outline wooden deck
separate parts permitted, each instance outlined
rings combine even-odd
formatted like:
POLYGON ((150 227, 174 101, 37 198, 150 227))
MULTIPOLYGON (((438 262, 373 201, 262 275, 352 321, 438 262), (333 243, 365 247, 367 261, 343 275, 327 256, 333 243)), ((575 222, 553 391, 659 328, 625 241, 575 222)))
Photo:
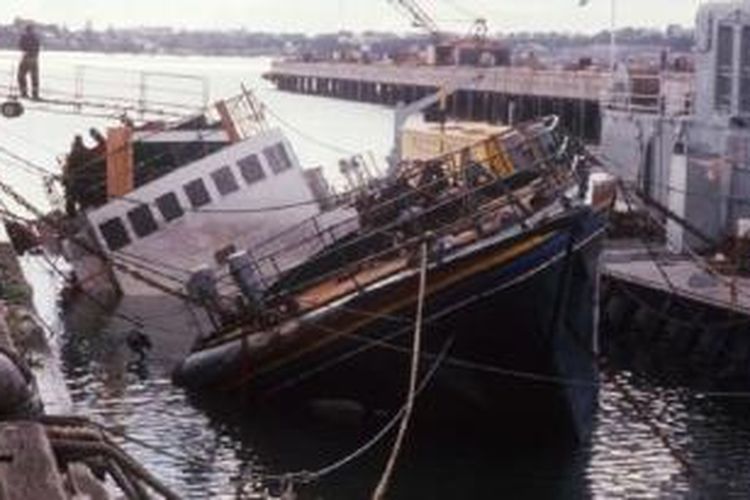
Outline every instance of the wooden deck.
POLYGON ((408 268, 408 258, 401 257, 392 260, 373 264, 355 273, 335 277, 308 289, 296 296, 302 310, 311 310, 354 292, 361 288, 402 270, 408 268))
MULTIPOLYGON (((297 294, 295 298, 299 305, 301 311, 309 311, 352 293, 380 280, 408 268, 409 260, 407 256, 401 255, 388 260, 363 262, 360 268, 352 272, 343 272, 323 282, 314 285, 297 294)), ((517 215, 512 202, 508 197, 502 196, 484 203, 479 210, 481 214, 475 222, 482 225, 483 231, 487 233, 496 232, 506 225, 505 221, 517 215)), ((537 179, 513 193, 519 209, 532 212, 531 200, 543 185, 543 180, 537 179)), ((454 232, 444 235, 452 247, 460 247, 476 241, 479 237, 476 230, 465 227, 457 227, 454 232)))

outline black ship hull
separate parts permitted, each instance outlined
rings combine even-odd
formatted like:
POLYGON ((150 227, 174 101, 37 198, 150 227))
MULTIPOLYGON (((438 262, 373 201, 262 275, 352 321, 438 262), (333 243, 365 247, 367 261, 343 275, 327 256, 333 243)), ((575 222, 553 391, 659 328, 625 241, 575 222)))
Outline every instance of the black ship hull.
MULTIPOLYGON (((422 338, 421 379, 434 372, 418 398, 418 418, 432 422, 477 422, 484 419, 502 425, 507 420, 523 422, 554 434, 571 432, 582 440, 588 436, 597 399, 596 338, 596 314, 599 252, 606 222, 603 214, 582 209, 531 234, 521 234, 439 266, 429 274, 422 338)), ((316 324, 320 334, 311 342, 277 349, 270 358, 255 357, 252 342, 244 338, 195 351, 177 370, 176 382, 205 393, 239 391, 257 402, 284 402, 353 400, 370 410, 396 411, 403 402, 408 379, 416 301, 416 276, 409 285, 392 283, 333 307, 345 311, 347 324, 356 324, 343 334, 323 316, 316 324)))

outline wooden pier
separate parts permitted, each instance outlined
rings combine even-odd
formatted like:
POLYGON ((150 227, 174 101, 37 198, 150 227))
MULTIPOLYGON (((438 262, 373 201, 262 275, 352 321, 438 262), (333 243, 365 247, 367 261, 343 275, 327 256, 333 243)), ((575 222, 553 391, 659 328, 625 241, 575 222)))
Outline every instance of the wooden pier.
POLYGON ((602 271, 605 278, 658 291, 729 312, 750 317, 750 278, 730 276, 708 271, 707 266, 700 265, 689 256, 680 256, 657 250, 649 250, 644 245, 628 248, 610 248, 605 252, 602 271))
POLYGON ((602 340, 611 353, 613 345, 621 353, 646 353, 658 366, 662 363, 676 363, 688 368, 693 375, 703 374, 706 378, 731 387, 746 389, 750 375, 750 278, 719 273, 697 259, 672 253, 666 250, 642 245, 623 246, 618 242, 605 251, 602 264, 603 286, 601 309, 602 340))
MULTIPOLYGON (((276 85, 280 90, 364 102, 393 105, 399 102, 410 103, 435 92, 442 86, 456 84, 459 90, 447 99, 447 111, 451 118, 495 122, 512 123, 552 114, 558 115, 564 128, 570 133, 590 143, 599 143, 602 97, 610 87, 611 77, 609 72, 593 70, 538 70, 525 67, 501 66, 497 67, 441 66, 348 63, 338 62, 306 62, 285 60, 274 62, 265 77, 276 85)), ((690 81, 686 74, 666 74, 660 76, 663 89, 678 94, 690 92, 690 81)))
MULTIPOLYGON (((58 471, 58 466, 44 427, 40 424, 29 421, 0 422, 0 500, 24 500, 31 499, 60 500, 69 498, 64 492, 62 475, 58 471)), ((21 360, 21 355, 16 349, 15 344, 5 318, 9 309, 3 304, 0 317, 0 346, 5 354, 21 360)))

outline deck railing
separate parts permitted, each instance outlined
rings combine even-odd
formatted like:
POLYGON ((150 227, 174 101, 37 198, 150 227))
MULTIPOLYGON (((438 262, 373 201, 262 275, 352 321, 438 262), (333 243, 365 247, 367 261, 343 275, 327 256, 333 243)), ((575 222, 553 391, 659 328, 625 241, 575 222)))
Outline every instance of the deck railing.
POLYGON ((690 115, 693 111, 694 97, 691 80, 686 79, 692 74, 681 75, 656 73, 634 73, 629 75, 627 79, 615 80, 608 90, 603 92, 601 98, 602 107, 606 109, 636 113, 653 114, 672 116, 690 115))
MULTIPOLYGON (((523 140, 514 146, 528 151, 531 160, 516 171, 520 174, 530 176, 519 186, 509 186, 510 176, 492 175, 483 182, 473 182, 467 171, 475 164, 486 173, 492 173, 486 166, 501 160, 507 161, 508 152, 504 147, 484 148, 487 156, 470 158, 450 152, 435 159, 446 176, 420 186, 418 182, 425 169, 405 168, 405 191, 366 210, 360 215, 327 227, 321 225, 320 216, 314 217, 250 249, 251 262, 260 282, 271 290, 271 296, 284 295, 336 277, 350 281, 355 289, 361 288, 356 278, 359 271, 380 260, 408 254, 423 238, 423 230, 429 230, 435 240, 463 230, 475 229, 481 232, 489 217, 503 215, 493 226, 495 231, 516 225, 525 230, 528 219, 540 208, 529 203, 532 197, 556 200, 562 191, 570 187, 572 173, 568 167, 572 159, 564 143, 542 144, 541 138, 550 128, 527 129, 523 140), (360 218, 370 216, 379 210, 381 214, 396 213, 419 198, 426 199, 435 198, 423 210, 376 225, 345 242, 343 238, 350 236, 360 223, 360 218), (301 276, 307 269, 301 265, 312 254, 317 262, 327 262, 329 270, 318 269, 311 277, 301 276), (535 188, 524 196, 519 190, 530 185, 535 188), (273 288, 281 280, 292 284, 273 288), (441 186, 445 192, 438 194, 432 190, 441 186), (425 226, 416 231, 409 231, 410 226, 425 226)), ((220 291, 226 291, 233 287, 229 274, 219 277, 220 291)), ((493 136, 488 141, 501 141, 508 136, 493 136)))

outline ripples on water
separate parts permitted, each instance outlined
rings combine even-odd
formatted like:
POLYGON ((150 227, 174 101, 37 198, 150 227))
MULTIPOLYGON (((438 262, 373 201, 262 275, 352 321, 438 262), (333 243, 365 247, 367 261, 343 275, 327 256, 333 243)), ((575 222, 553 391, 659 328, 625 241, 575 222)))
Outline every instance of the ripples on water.
MULTIPOLYGON (((440 436, 407 449, 397 471, 393 498, 494 498, 501 495, 516 498, 746 498, 750 493, 747 477, 750 472, 750 432, 748 403, 740 399, 731 400, 700 396, 673 376, 664 381, 658 374, 635 374, 622 366, 612 375, 635 399, 670 445, 690 463, 693 471, 687 472, 610 378, 603 382, 592 442, 586 446, 504 446, 502 437, 486 447, 483 443, 457 444, 455 438, 442 441, 440 436)), ((215 404, 206 414, 163 376, 146 374, 130 364, 129 353, 112 354, 102 343, 74 341, 68 344, 64 354, 68 360, 93 359, 89 364, 68 363, 67 377, 78 411, 174 454, 193 458, 181 460, 123 441, 123 446, 187 498, 236 498, 241 479, 250 480, 252 471, 314 469, 357 448, 373 430, 353 425, 338 426, 281 415, 259 416, 237 410, 231 401, 217 410, 215 404)), ((381 447, 312 490, 316 498, 366 498, 377 481, 387 451, 381 447)))

